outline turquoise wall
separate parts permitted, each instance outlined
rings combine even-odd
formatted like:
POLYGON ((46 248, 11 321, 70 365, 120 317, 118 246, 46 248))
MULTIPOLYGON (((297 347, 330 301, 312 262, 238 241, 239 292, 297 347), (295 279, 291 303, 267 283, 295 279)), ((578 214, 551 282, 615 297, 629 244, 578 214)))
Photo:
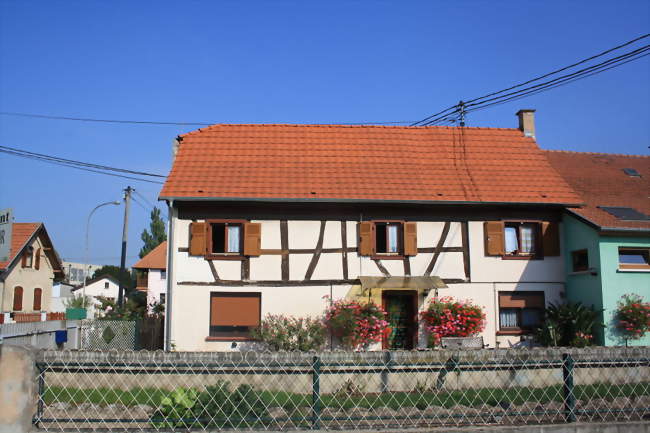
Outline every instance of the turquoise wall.
MULTIPOLYGON (((568 301, 574 303, 579 302, 588 307, 593 307, 595 311, 603 309, 603 295, 601 285, 599 233, 592 227, 565 213, 563 217, 563 232, 566 278, 566 295, 568 301), (588 249, 589 267, 595 271, 593 276, 591 271, 572 273, 572 256, 571 251, 588 249)), ((596 327, 594 338, 596 344, 604 344, 605 340, 603 327, 596 327)), ((601 323, 605 323, 605 317, 601 314, 601 323)))
MULTIPOLYGON (((600 248, 601 271, 604 317, 607 328, 605 334, 605 345, 624 345, 625 341, 616 329, 614 315, 617 307, 617 303, 624 294, 636 294, 641 296, 645 302, 650 302, 650 272, 636 271, 618 271, 618 248, 623 246, 634 247, 650 247, 650 237, 617 237, 601 236, 599 244, 600 248)), ((629 340, 628 345, 650 345, 650 335, 646 334, 641 340, 629 340)))

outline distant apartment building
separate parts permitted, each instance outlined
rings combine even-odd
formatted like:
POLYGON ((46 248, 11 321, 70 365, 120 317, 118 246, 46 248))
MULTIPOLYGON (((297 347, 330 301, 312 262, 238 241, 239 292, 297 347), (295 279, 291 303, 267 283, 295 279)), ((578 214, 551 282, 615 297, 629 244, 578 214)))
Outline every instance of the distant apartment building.
POLYGON ((102 265, 98 265, 90 264, 85 265, 83 263, 64 261, 62 263, 68 282, 72 285, 78 285, 83 283, 84 273, 84 266, 87 268, 87 274, 90 279, 96 270, 102 268, 102 265))

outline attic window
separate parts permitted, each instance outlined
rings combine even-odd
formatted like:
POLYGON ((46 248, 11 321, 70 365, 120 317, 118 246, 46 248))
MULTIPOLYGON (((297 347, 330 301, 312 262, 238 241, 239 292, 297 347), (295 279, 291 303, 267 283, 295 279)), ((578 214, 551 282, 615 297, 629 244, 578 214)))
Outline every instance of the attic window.
POLYGON ((635 169, 633 168, 623 168, 624 173, 631 177, 641 177, 640 173, 635 169))
POLYGON ((599 208, 607 212, 615 217, 620 220, 629 221, 645 221, 650 220, 650 217, 640 212, 635 209, 627 207, 603 206, 599 206, 599 208))

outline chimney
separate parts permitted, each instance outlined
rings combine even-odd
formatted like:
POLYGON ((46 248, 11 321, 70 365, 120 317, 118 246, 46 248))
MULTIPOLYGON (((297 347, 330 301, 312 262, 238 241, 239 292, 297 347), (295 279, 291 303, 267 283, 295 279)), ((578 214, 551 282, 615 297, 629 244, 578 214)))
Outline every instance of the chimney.
POLYGON ((180 146, 183 138, 180 135, 176 137, 172 143, 172 162, 174 161, 180 146))
POLYGON ((519 120, 519 129, 523 132, 526 137, 530 137, 535 139, 535 116, 534 114, 536 110, 532 109, 520 109, 516 114, 519 120))

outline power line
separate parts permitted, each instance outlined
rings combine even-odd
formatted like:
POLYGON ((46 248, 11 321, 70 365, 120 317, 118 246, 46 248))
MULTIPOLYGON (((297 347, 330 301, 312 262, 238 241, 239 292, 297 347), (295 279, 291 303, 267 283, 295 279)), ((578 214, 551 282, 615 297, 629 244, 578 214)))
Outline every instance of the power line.
MULTIPOLYGON (((14 112, 0 112, 0 115, 20 117, 45 119, 52 120, 62 120, 88 122, 124 124, 149 125, 176 126, 210 126, 220 123, 218 122, 178 122, 172 121, 168 122, 164 121, 137 120, 107 119, 79 117, 64 116, 48 115, 32 113, 14 112)), ((389 121, 367 122, 351 122, 307 123, 310 125, 327 125, 331 124, 340 125, 379 125, 402 124, 410 124, 413 120, 406 120, 404 121, 389 121)))
POLYGON ((0 146, 0 152, 11 155, 29 159, 36 160, 60 166, 106 175, 134 180, 139 181, 158 184, 162 184, 165 182, 156 181, 148 179, 109 172, 114 171, 121 173, 131 173, 143 176, 166 177, 161 175, 118 168, 88 163, 60 158, 47 155, 30 152, 6 146, 0 146))

